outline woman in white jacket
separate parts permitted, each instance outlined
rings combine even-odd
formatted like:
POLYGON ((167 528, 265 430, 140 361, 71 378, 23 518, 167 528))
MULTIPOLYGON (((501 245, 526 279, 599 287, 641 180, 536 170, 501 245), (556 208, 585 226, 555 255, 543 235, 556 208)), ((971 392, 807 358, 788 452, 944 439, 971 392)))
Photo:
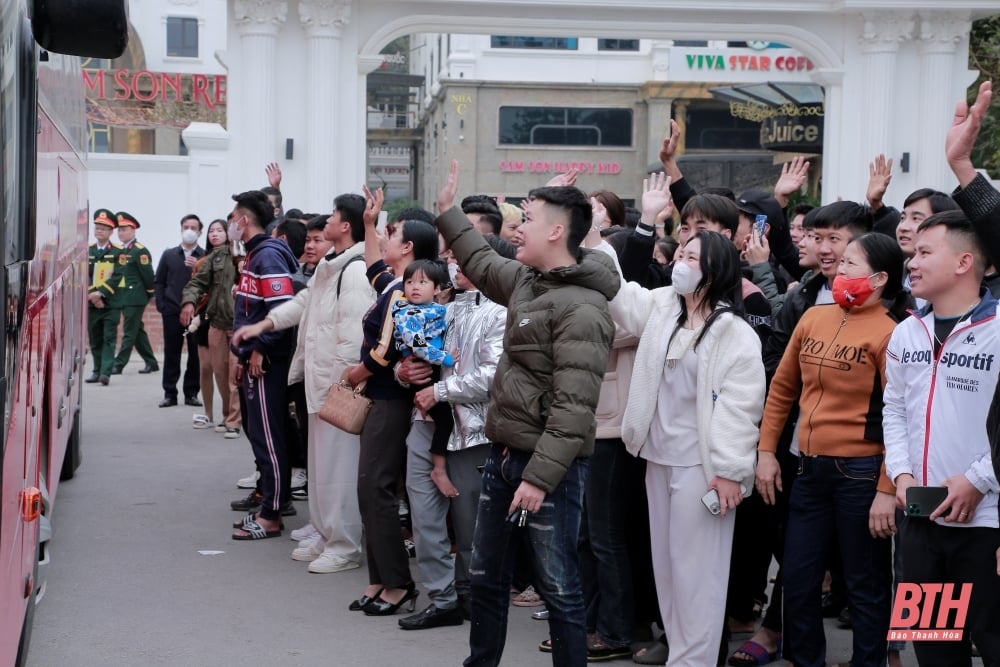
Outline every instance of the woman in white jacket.
MULTIPOLYGON (((640 337, 621 432, 628 451, 647 460, 646 479, 654 572, 661 614, 670 648, 667 665, 715 665, 722 631, 736 507, 753 482, 758 426, 764 404, 765 382, 759 339, 742 316, 740 257, 731 242, 717 233, 704 231, 694 236, 679 250, 673 273, 673 286, 648 291, 635 283, 625 283, 609 307, 618 328, 640 337)), ((643 190, 643 218, 651 219, 670 202, 662 174, 643 190)))

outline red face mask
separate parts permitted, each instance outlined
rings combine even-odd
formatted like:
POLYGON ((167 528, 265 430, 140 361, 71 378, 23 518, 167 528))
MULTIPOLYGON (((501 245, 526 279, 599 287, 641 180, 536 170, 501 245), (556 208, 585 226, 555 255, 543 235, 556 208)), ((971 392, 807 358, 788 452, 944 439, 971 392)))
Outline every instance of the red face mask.
POLYGON ((832 285, 832 294, 835 302, 843 308, 847 309, 864 304, 875 290, 870 281, 871 276, 865 276, 854 278, 848 278, 838 274, 835 278, 832 285))

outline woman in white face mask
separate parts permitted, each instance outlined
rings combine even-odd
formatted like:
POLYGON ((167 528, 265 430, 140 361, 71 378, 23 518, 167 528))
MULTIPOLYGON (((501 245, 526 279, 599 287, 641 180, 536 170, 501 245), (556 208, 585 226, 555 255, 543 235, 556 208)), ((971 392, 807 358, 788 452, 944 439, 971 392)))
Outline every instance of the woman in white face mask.
MULTIPOLYGON (((738 253, 731 242, 715 232, 701 231, 677 251, 672 286, 647 291, 636 283, 624 283, 609 308, 618 328, 640 338, 621 433, 629 452, 646 459, 646 480, 655 581, 669 649, 669 665, 715 664, 722 633, 736 507, 753 485, 759 421, 764 403, 765 379, 758 337, 743 317, 741 278, 738 253)), ((669 204, 668 181, 661 173, 644 184, 643 220, 652 220, 669 204)))

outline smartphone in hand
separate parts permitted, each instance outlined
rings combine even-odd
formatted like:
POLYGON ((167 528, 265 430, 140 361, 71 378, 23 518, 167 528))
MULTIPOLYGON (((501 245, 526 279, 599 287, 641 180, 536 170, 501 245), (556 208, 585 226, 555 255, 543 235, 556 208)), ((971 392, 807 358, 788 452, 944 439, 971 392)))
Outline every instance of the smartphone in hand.
POLYGON ((913 486, 906 489, 906 516, 913 517, 929 518, 934 511, 947 499, 948 491, 947 487, 913 486))

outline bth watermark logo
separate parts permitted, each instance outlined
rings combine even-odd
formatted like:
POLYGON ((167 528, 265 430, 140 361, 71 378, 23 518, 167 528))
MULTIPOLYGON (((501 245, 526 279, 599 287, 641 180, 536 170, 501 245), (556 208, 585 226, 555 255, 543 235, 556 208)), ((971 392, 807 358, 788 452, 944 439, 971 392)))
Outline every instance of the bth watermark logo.
POLYGON ((900 583, 897 587, 890 623, 890 628, 887 639, 891 641, 962 641, 972 589, 972 583, 962 584, 960 592, 955 595, 955 584, 949 583, 900 583))

